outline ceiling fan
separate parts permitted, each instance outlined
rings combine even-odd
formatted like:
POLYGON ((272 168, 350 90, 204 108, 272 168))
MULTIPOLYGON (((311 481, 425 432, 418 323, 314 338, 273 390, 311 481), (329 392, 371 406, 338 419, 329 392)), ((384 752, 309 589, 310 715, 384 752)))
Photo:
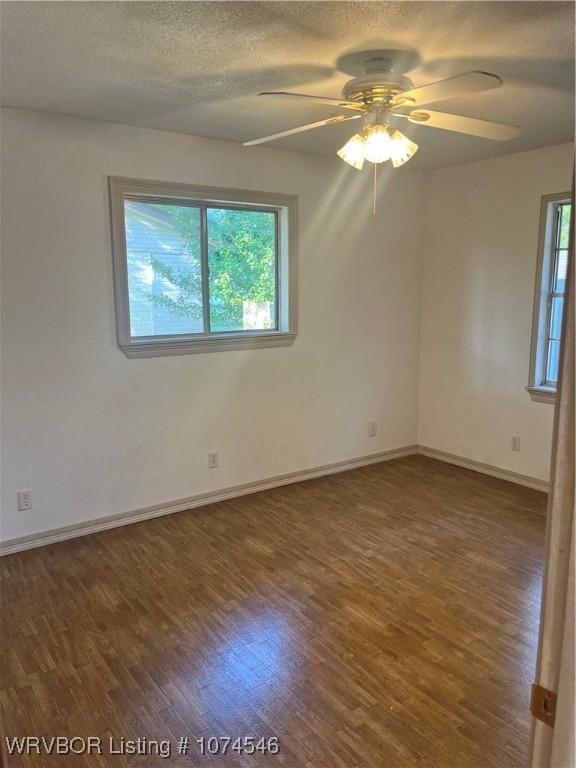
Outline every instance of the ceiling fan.
POLYGON ((390 118, 399 118, 417 124, 498 141, 505 141, 518 136, 519 127, 484 120, 429 110, 427 105, 500 87, 503 81, 497 75, 481 71, 473 71, 417 87, 403 74, 413 69, 421 62, 416 50, 382 49, 348 53, 338 59, 337 66, 339 70, 356 76, 344 86, 341 99, 285 92, 262 92, 261 96, 320 104, 346 110, 347 114, 336 114, 324 119, 244 142, 245 146, 260 144, 294 134, 329 125, 339 124, 350 120, 363 119, 363 129, 354 135, 336 154, 356 169, 362 169, 365 161, 377 164, 390 160, 395 168, 401 166, 417 152, 419 146, 398 130, 390 126, 390 118))

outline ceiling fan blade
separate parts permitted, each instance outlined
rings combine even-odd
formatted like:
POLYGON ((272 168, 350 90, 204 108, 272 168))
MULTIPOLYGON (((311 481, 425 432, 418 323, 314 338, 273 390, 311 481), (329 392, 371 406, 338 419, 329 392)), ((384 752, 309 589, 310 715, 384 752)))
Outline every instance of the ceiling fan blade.
POLYGON ((474 71, 435 82, 398 94, 394 102, 394 106, 423 105, 467 95, 500 87, 503 81, 496 75, 479 71, 474 71))
POLYGON ((259 138, 244 142, 243 143, 244 146, 250 146, 271 141, 277 139, 287 136, 327 125, 337 124, 343 122, 360 118, 360 114, 356 115, 337 115, 323 120, 310 123, 259 138))
POLYGON ((365 108, 364 104, 344 99, 340 99, 303 94, 279 91, 281 92, 262 92, 257 95, 262 96, 269 96, 285 98, 289 98, 295 100, 303 100, 312 103, 318 103, 327 106, 334 106, 364 112, 365 108))
POLYGON ((518 127, 500 123, 428 110, 418 110, 408 114, 394 114, 398 117, 405 117, 411 122, 418 124, 498 141, 505 141, 516 137, 519 133, 518 127))

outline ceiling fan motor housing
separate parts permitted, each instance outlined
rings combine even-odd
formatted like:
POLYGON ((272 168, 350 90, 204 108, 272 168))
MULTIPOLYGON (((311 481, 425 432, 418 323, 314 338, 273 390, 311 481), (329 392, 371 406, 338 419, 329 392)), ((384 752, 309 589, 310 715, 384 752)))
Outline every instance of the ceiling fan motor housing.
POLYGON ((412 82, 405 76, 391 72, 379 72, 355 78, 347 83, 342 90, 342 97, 348 100, 360 101, 368 105, 388 106, 397 95, 414 88, 412 82))

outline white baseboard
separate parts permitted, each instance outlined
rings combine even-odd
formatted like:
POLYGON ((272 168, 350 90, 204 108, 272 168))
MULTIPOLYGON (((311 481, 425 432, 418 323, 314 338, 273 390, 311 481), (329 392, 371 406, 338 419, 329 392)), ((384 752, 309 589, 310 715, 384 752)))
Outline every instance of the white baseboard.
POLYGON ((0 557, 30 549, 162 516, 286 485, 320 477, 415 454, 418 446, 411 445, 390 450, 294 472, 209 492, 170 502, 101 518, 5 541, 0 543, 0 557))
POLYGON ((416 452, 421 455, 425 456, 491 476, 538 490, 547 493, 549 489, 549 483, 534 477, 501 468, 488 464, 418 444, 416 452))
POLYGON ((415 454, 419 454, 458 466, 542 491, 547 492, 549 484, 539 479, 486 464, 425 446, 411 445, 405 447, 324 465, 213 491, 178 500, 55 529, 5 541, 0 543, 0 556, 6 555, 154 518, 286 485, 320 477, 415 454))

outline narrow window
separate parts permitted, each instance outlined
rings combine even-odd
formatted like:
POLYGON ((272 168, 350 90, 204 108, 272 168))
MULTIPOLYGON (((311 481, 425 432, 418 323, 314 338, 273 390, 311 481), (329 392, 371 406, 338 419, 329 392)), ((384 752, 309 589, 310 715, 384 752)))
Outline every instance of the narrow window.
POLYGON ((572 207, 569 193, 546 196, 542 199, 540 234, 535 296, 529 390, 533 399, 553 401, 558 379, 562 324, 568 254, 570 222, 572 207))
POLYGON ((172 354, 290 344, 295 336, 294 281, 296 199, 292 197, 110 178, 115 283, 119 345, 129 357, 172 354))

